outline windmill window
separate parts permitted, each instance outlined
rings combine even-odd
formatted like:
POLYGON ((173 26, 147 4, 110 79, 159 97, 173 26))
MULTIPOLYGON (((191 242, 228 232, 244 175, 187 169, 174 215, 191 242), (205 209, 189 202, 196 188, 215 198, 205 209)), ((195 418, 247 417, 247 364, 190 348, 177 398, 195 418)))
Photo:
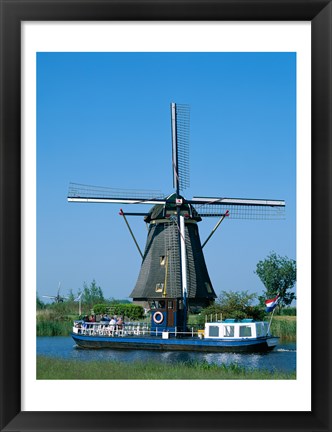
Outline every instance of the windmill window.
POLYGON ((165 256, 160 256, 160 264, 161 266, 165 266, 166 258, 165 256))
POLYGON ((163 290, 164 284, 162 283, 157 283, 156 285, 155 292, 162 292, 163 290))
POLYGON ((208 293, 212 293, 212 289, 210 284, 207 282, 205 282, 205 286, 207 290, 208 293))

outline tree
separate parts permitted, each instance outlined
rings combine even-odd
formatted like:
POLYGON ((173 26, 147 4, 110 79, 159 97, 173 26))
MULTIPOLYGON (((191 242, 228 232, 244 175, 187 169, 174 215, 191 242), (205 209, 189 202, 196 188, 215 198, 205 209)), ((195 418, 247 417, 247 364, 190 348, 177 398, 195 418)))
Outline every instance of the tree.
POLYGON ((104 303, 105 299, 104 298, 103 292, 100 286, 97 286, 96 282, 94 279, 89 286, 84 282, 83 287, 83 293, 82 300, 83 302, 91 307, 95 304, 97 304, 104 303))
POLYGON ((255 320, 262 320, 265 314, 263 309, 259 306, 253 304, 257 298, 257 294, 246 291, 222 291, 215 302, 215 303, 206 308, 201 312, 199 322, 201 325, 205 320, 205 315, 209 318, 212 314, 213 319, 221 313, 223 320, 229 318, 240 319, 251 318, 255 320))
POLYGON ((75 296, 72 289, 70 289, 69 292, 68 296, 68 300, 69 302, 73 302, 75 300, 75 296))
POLYGON ((247 291, 222 291, 218 297, 217 303, 220 307, 224 318, 238 318, 236 319, 250 318, 258 320, 263 318, 262 314, 262 310, 257 306, 252 305, 256 299, 257 301, 257 293, 250 293, 247 291))
POLYGON ((287 257, 282 257, 273 252, 271 252, 269 256, 264 260, 258 262, 255 273, 256 273, 264 285, 266 290, 264 296, 258 297, 262 305, 265 300, 273 297, 279 294, 279 310, 283 307, 291 304, 296 298, 295 293, 289 291, 293 289, 296 282, 296 261, 287 257))

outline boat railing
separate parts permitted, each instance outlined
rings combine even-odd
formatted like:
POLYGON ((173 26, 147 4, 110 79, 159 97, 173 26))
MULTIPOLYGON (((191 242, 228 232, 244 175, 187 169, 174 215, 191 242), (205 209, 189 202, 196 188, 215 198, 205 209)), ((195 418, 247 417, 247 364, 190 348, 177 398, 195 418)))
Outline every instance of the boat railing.
POLYGON ((89 336, 106 336, 110 337, 121 336, 152 336, 150 335, 160 336, 166 338, 173 336, 182 336, 203 337, 204 331, 196 326, 192 326, 187 329, 187 331, 180 331, 175 327, 173 331, 170 331, 166 329, 158 328, 153 329, 146 323, 139 322, 137 323, 127 323, 119 325, 100 322, 74 322, 73 333, 89 336))

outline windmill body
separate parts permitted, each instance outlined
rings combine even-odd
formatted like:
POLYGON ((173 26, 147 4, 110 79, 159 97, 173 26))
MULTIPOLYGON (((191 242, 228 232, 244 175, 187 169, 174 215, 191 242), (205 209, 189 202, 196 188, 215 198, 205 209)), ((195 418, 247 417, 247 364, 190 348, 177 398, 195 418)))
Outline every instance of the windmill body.
MULTIPOLYGON (((178 207, 176 203, 177 195, 173 194, 166 199, 166 204, 154 206, 145 218, 145 222, 149 223, 149 229, 140 272, 134 289, 130 295, 134 301, 145 301, 149 302, 153 315, 160 318, 152 321, 152 329, 159 327, 164 328, 166 322, 168 329, 181 328, 184 320, 183 288, 182 279, 186 280, 186 290, 187 308, 198 306, 204 307, 210 304, 216 296, 208 273, 202 249, 197 223, 202 220, 192 205, 187 203, 182 199, 183 204, 178 207), (177 222, 178 208, 180 215, 184 220, 184 247, 179 248, 179 230, 177 222), (185 250, 185 259, 179 255, 185 250), (183 279, 183 272, 187 275, 183 279)), ((180 242, 183 239, 180 235, 180 242)))
POLYGON ((204 246, 225 217, 253 219, 283 219, 285 202, 281 200, 271 200, 213 197, 195 197, 190 200, 184 198, 182 192, 189 184, 188 150, 189 138, 189 106, 171 103, 173 185, 175 192, 168 196, 156 191, 123 190, 71 184, 68 197, 69 202, 95 203, 151 204, 153 206, 148 213, 130 213, 121 211, 142 258, 142 264, 136 284, 130 295, 135 302, 148 302, 151 309, 151 329, 155 330, 186 331, 187 311, 192 307, 204 307, 213 302, 216 296, 207 269, 203 253, 204 246), (148 225, 148 234, 144 252, 141 251, 127 221, 127 216, 144 216, 144 220, 148 225), (197 225, 205 217, 219 217, 219 222, 202 246, 197 225))

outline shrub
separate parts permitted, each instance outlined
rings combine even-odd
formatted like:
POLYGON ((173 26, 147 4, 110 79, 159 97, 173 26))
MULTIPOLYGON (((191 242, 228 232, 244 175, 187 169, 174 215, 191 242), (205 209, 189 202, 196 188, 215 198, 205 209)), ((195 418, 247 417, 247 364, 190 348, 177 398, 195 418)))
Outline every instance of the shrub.
POLYGON ((108 304, 102 303, 101 304, 97 304, 93 306, 93 312, 96 314, 101 314, 110 313, 109 308, 110 310, 110 306, 108 304))
POLYGON ((122 316, 130 320, 141 320, 144 316, 144 309, 142 306, 131 303, 115 303, 117 304, 112 303, 112 305, 108 304, 98 304, 94 305, 93 310, 95 314, 101 314, 108 313, 112 315, 122 316))
POLYGON ((121 315, 129 319, 130 320, 139 320, 143 318, 144 316, 144 309, 142 306, 129 303, 131 304, 122 304, 116 305, 114 308, 116 316, 117 315, 121 315))

